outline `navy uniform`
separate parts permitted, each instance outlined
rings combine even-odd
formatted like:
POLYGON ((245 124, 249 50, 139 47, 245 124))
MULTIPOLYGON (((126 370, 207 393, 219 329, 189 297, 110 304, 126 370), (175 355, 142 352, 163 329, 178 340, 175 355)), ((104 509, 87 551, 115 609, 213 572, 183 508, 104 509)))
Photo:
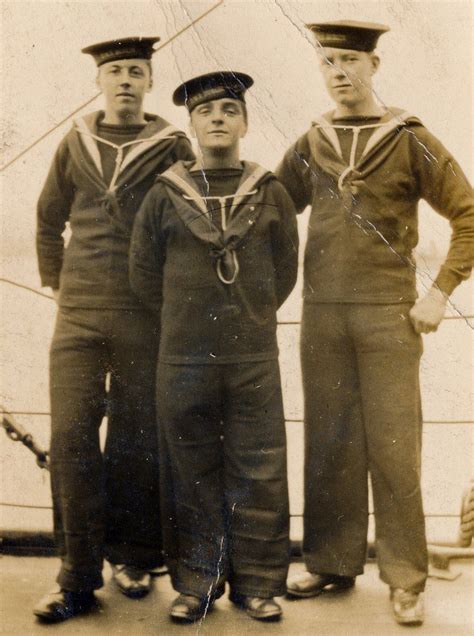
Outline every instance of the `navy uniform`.
MULTIPOLYGON (((226 579, 231 585, 231 599, 245 606, 253 618, 278 618, 282 610, 270 600, 284 592, 289 555, 286 444, 276 337, 276 311, 292 290, 297 276, 297 236, 294 207, 283 187, 269 171, 251 162, 239 162, 236 167, 209 169, 196 162, 180 162, 161 175, 146 197, 135 223, 131 248, 130 274, 133 290, 161 316, 161 334, 157 383, 158 416, 163 438, 162 455, 167 472, 163 517, 166 555, 175 589, 182 593, 172 607, 171 617, 186 620, 200 617, 222 593, 226 579), (245 604, 252 597, 252 609, 245 604)), ((204 76, 187 82, 175 92, 175 103, 186 104, 190 112, 200 104, 227 97, 241 101, 251 78, 242 74, 223 73, 204 76)))
MULTIPOLYGON (((74 595, 81 594, 90 601, 92 590, 103 586, 102 567, 104 555, 125 573, 124 593, 136 597, 148 591, 150 583, 140 584, 144 571, 163 564, 159 515, 159 474, 155 408, 155 373, 159 328, 148 310, 131 291, 128 279, 128 253, 133 221, 140 204, 158 174, 180 159, 189 159, 194 156, 186 136, 159 116, 144 113, 143 123, 108 124, 102 110, 75 120, 72 129, 60 143, 38 203, 37 250, 42 284, 59 291, 58 314, 51 348, 50 369, 51 418, 51 474, 55 534, 62 565, 57 581, 72 602, 59 604, 67 615, 84 605, 74 595), (107 412, 108 426, 104 455, 99 448, 99 426, 107 412), (67 224, 72 233, 65 249, 63 235, 67 224), (110 374, 110 388, 106 394, 106 374, 110 374)), ((87 47, 83 52, 93 55, 99 68, 106 63, 111 73, 121 72, 121 65, 138 60, 149 66, 157 38, 128 38, 87 47)), ((133 102, 133 77, 117 84, 125 102, 133 102)), ((43 607, 34 613, 50 621, 62 616, 43 607)), ((141 70, 131 66, 130 72, 138 77, 141 70)))
MULTIPOLYGON (((419 364, 422 351, 421 330, 415 316, 427 306, 438 315, 430 324, 433 331, 442 317, 447 297, 460 282, 468 277, 472 266, 473 234, 472 190, 455 159, 413 114, 393 107, 378 113, 369 94, 369 112, 333 111, 317 119, 309 130, 288 150, 276 173, 291 195, 298 211, 312 205, 305 257, 301 353, 305 403, 305 469, 304 556, 309 576, 289 583, 289 595, 302 598, 316 595, 327 589, 352 587, 355 577, 362 573, 366 555, 368 508, 367 476, 370 471, 373 490, 377 556, 382 579, 394 590, 414 600, 424 588, 427 572, 427 554, 420 482, 422 422, 419 382, 419 364), (429 295, 417 304, 413 251, 418 241, 417 205, 421 197, 450 222, 452 230, 451 248, 429 295)), ((322 49, 323 64, 328 64, 329 87, 344 105, 351 99, 350 66, 362 51, 370 63, 378 37, 388 29, 384 26, 350 22, 309 25, 322 49), (337 69, 340 60, 349 60, 344 68, 337 69)), ((419 622, 421 612, 396 617, 399 622, 419 622)))

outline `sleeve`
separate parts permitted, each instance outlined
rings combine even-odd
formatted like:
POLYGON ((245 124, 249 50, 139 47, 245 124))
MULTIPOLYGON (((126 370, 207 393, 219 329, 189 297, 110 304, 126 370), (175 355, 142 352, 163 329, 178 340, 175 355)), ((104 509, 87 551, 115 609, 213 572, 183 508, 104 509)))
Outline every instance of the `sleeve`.
POLYGON ((160 208, 164 201, 163 186, 157 184, 147 194, 143 201, 135 220, 132 233, 129 256, 129 275, 131 288, 142 302, 156 313, 160 313, 162 302, 162 291, 163 269, 165 258, 165 245, 160 228, 161 213, 160 208))
POLYGON ((64 252, 64 241, 63 234, 70 214, 70 210, 75 194, 75 189, 70 172, 69 152, 66 139, 64 139, 58 148, 37 204, 37 220, 36 243, 39 272, 42 286, 47 286, 58 290, 64 252))
POLYGON ((284 303, 294 287, 297 279, 298 267, 298 249, 299 243, 296 219, 296 210, 290 197, 283 186, 276 180, 273 186, 276 203, 279 213, 279 222, 272 227, 272 248, 275 273, 277 303, 279 308, 284 303))
POLYGON ((289 149, 276 169, 275 174, 290 196, 296 209, 297 213, 301 213, 312 201, 312 184, 310 176, 309 155, 309 146, 305 136, 292 145, 289 149))
POLYGON ((432 208, 449 221, 452 230, 449 251, 435 281, 436 286, 448 296, 464 280, 468 278, 472 269, 474 253, 474 202, 472 188, 458 163, 436 138, 424 129, 417 130, 411 137, 416 162, 415 171, 418 180, 420 196, 428 202, 432 208))

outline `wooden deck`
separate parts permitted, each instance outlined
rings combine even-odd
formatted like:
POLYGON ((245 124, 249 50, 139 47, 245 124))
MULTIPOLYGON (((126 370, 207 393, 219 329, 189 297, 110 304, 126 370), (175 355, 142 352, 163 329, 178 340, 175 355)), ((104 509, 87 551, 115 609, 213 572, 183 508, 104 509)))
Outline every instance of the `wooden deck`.
MULTIPOLYGON (((364 576, 359 577, 355 589, 345 594, 301 601, 282 601, 284 616, 281 622, 268 624, 256 622, 237 609, 225 598, 220 599, 213 610, 202 623, 188 626, 175 625, 169 621, 167 612, 174 595, 168 576, 155 579, 153 592, 146 598, 138 601, 126 599, 110 582, 110 569, 106 567, 106 585, 97 595, 101 603, 101 609, 87 616, 78 617, 60 625, 41 625, 32 615, 31 608, 47 590, 52 588, 58 563, 55 558, 4 556, 1 562, 1 634, 10 635, 70 634, 80 636, 102 634, 125 634, 129 636, 194 634, 201 636, 236 636, 258 634, 294 636, 314 635, 335 636, 343 635, 386 636, 406 633, 412 630, 419 636, 467 636, 474 633, 473 601, 474 597, 474 581, 472 561, 454 561, 450 569, 461 574, 455 581, 429 580, 425 595, 426 621, 422 627, 410 628, 398 626, 393 619, 386 586, 379 581, 376 563, 368 563, 364 576)), ((303 569, 302 563, 294 563, 291 567, 292 574, 303 569)))

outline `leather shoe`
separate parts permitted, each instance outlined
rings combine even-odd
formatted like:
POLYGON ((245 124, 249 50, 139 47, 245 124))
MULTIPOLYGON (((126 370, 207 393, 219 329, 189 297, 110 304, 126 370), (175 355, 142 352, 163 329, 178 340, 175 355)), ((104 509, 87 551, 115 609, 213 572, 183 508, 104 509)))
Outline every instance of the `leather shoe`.
POLYGON ((120 590, 123 594, 130 598, 137 599, 144 597, 151 591, 151 576, 149 572, 130 565, 122 564, 111 564, 113 579, 120 590))
POLYGON ((61 589, 57 589, 44 596, 34 608, 33 612, 41 621, 51 623, 62 622, 80 614, 86 613, 98 605, 97 600, 92 591, 86 592, 74 592, 61 589))
POLYGON ((397 622, 402 625, 422 625, 424 618, 424 611, 423 594, 412 592, 398 588, 395 589, 391 590, 391 599, 394 615, 397 622))
POLYGON ((189 623, 194 622, 204 617, 208 612, 212 610, 213 602, 207 599, 185 594, 180 594, 173 602, 170 609, 170 617, 177 622, 184 622, 189 623))
POLYGON ((232 602, 241 608, 245 610, 250 617, 257 620, 270 622, 280 620, 283 612, 281 606, 272 598, 265 598, 241 595, 236 593, 231 593, 229 597, 232 602))
POLYGON ((355 577, 351 577, 331 574, 314 574, 306 572, 301 575, 289 580, 287 584, 287 598, 294 599, 311 598, 327 592, 334 593, 345 591, 351 588, 355 585, 355 577))

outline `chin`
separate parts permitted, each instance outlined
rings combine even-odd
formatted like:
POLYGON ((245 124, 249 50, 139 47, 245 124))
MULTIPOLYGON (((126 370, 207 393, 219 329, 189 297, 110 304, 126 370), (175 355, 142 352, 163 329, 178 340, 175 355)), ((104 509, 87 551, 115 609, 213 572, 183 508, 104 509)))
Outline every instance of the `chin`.
POLYGON ((116 113, 121 117, 135 116, 138 112, 136 108, 132 108, 127 105, 124 105, 116 109, 116 113))

